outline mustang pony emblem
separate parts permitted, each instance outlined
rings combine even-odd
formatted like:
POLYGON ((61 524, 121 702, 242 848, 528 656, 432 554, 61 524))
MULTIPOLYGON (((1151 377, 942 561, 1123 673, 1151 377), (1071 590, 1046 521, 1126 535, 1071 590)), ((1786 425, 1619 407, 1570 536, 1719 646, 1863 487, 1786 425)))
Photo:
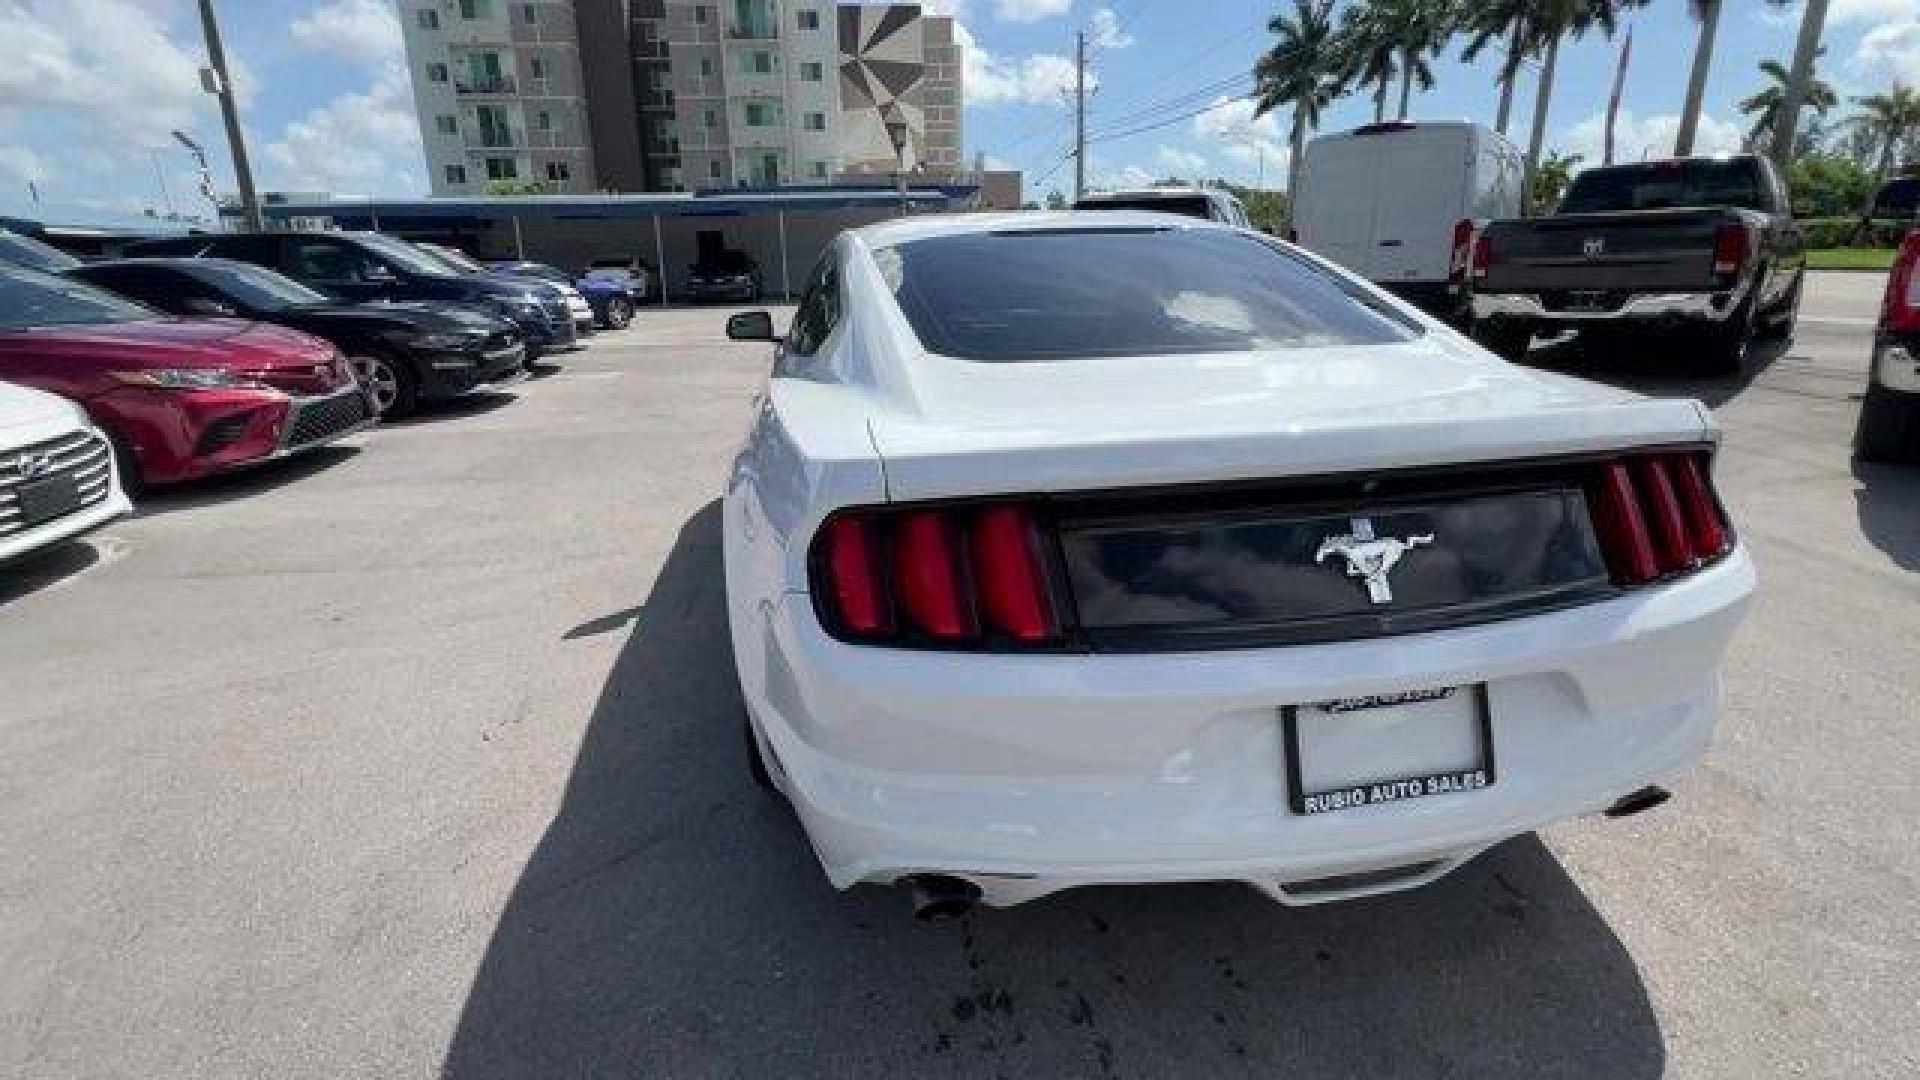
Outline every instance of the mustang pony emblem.
POLYGON ((1366 518, 1350 519, 1351 534, 1332 535, 1323 540, 1316 551, 1315 563, 1324 563, 1330 555, 1338 554, 1344 557, 1347 576, 1365 579, 1371 604, 1389 604, 1393 599, 1388 577, 1398 562, 1412 549, 1434 542, 1434 534, 1412 535, 1405 538, 1376 538, 1371 520, 1366 518))

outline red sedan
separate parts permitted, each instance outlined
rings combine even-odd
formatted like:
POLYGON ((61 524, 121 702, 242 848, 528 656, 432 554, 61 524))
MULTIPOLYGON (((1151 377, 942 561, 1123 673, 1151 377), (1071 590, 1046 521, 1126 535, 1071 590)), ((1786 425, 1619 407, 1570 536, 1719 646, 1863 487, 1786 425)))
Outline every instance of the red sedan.
POLYGON ((116 443, 127 485, 173 483, 296 453, 366 428, 375 421, 370 403, 340 352, 327 341, 271 325, 227 319, 177 320, 71 279, 0 264, 0 379, 49 391, 79 402, 116 443))

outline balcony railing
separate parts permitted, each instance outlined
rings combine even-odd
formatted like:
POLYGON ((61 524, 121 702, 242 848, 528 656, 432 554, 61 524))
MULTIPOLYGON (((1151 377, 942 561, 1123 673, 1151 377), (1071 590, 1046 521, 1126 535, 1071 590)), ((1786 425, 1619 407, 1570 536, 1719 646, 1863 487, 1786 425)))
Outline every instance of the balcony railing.
POLYGON ((467 131, 464 136, 465 145, 474 148, 510 148, 526 144, 526 138, 524 133, 509 130, 503 131, 498 130, 490 132, 480 131, 467 131))
POLYGON ((778 39, 778 24, 771 20, 756 20, 744 22, 730 21, 727 26, 727 35, 730 40, 749 41, 773 41, 778 39))
POLYGON ((509 77, 502 76, 489 78, 461 80, 455 80, 454 86, 457 93, 477 95, 510 95, 516 93, 515 81, 509 77))

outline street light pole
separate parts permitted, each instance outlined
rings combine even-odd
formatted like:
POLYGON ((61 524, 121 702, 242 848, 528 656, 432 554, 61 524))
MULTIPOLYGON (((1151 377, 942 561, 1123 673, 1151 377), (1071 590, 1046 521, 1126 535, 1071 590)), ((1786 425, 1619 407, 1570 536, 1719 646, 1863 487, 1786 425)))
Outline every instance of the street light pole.
POLYGON ((213 204, 215 224, 219 222, 221 209, 208 160, 203 148, 194 140, 179 130, 174 130, 171 135, 194 156, 198 164, 201 193, 213 204))
POLYGON ((207 87, 218 95, 229 144, 246 230, 256 232, 263 231, 264 224, 245 146, 232 84, 228 70, 212 0, 199 0, 200 14, 214 85, 207 87))
POLYGON ((897 104, 889 106, 888 116, 885 122, 886 129, 896 155, 896 165, 895 180, 900 212, 903 216, 910 213, 910 205, 907 192, 905 155, 909 126, 902 115, 897 104))

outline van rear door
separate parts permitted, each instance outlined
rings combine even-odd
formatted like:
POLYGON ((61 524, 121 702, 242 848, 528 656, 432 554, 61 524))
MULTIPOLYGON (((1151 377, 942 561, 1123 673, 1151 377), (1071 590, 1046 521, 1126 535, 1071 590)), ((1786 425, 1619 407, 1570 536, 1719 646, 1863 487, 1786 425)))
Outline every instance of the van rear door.
POLYGON ((1444 282, 1448 277, 1454 225, 1465 213, 1471 158, 1471 131, 1451 125, 1440 127, 1413 127, 1370 136, 1381 144, 1374 161, 1377 188, 1371 241, 1374 254, 1366 276, 1377 282, 1444 282))
POLYGON ((1337 135, 1315 140, 1308 152, 1301 182, 1301 204, 1295 222, 1301 245, 1362 276, 1374 279, 1373 222, 1379 170, 1375 167, 1378 143, 1357 135, 1337 135))

